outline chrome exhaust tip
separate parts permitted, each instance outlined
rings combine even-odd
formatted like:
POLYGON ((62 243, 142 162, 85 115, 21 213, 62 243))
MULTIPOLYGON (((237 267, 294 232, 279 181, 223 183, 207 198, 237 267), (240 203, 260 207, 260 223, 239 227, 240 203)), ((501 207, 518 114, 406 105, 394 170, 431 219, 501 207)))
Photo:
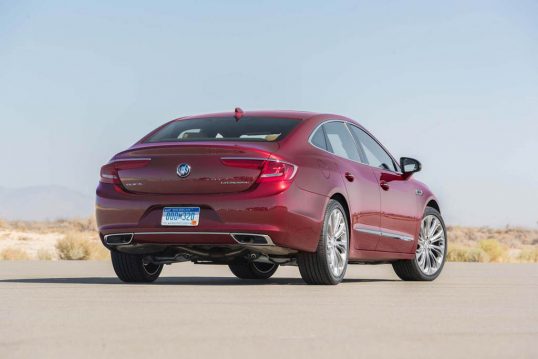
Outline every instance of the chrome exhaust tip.
POLYGON ((133 239, 134 235, 133 233, 121 233, 117 234, 113 234, 105 235, 104 238, 105 243, 112 246, 117 245, 126 245, 131 243, 133 239))
POLYGON ((237 242, 241 244, 248 245, 274 245, 271 239, 268 235, 257 234, 245 233, 231 233, 232 238, 237 242))

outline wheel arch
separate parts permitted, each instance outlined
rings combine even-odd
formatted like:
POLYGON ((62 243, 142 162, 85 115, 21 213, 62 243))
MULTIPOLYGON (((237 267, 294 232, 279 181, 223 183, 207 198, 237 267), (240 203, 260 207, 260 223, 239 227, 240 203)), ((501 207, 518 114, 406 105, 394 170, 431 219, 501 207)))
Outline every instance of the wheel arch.
POLYGON ((352 227, 351 218, 351 214, 347 200, 344 195, 338 192, 335 192, 330 198, 330 199, 338 201, 342 206, 344 208, 347 219, 348 226, 348 230, 350 241, 351 239, 351 225, 352 227))
POLYGON ((433 208, 439 212, 440 214, 441 212, 441 210, 438 201, 434 198, 430 198, 427 202, 425 207, 429 207, 433 208))

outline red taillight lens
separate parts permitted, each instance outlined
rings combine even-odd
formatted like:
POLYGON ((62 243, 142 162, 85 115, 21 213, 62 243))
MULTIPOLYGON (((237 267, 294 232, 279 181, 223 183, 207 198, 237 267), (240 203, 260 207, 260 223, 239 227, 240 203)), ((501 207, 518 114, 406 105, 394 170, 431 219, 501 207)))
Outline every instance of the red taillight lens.
POLYGON ((281 181, 288 181, 292 180, 295 174, 297 167, 294 165, 289 163, 269 160, 271 161, 265 161, 263 166, 262 171, 257 181, 259 183, 281 181))
POLYGON ((224 165, 232 167, 245 168, 257 169, 261 169, 265 161, 264 159, 253 159, 233 158, 222 158, 221 160, 224 165))
POLYGON ((222 163, 227 166, 241 168, 260 169, 261 172, 257 180, 258 183, 263 182, 286 181, 290 181, 294 176, 298 167, 290 163, 270 159, 240 158, 235 158, 231 157, 229 158, 221 158, 222 163))
POLYGON ((102 167, 100 173, 100 182, 104 183, 119 184, 119 178, 115 167, 113 163, 110 163, 103 166, 102 167))
POLYGON ((119 179, 118 171, 122 170, 131 169, 142 168, 148 165, 150 159, 123 159, 118 160, 114 160, 103 166, 102 166, 100 174, 100 182, 105 183, 115 184, 117 185, 121 184, 120 177, 119 179))

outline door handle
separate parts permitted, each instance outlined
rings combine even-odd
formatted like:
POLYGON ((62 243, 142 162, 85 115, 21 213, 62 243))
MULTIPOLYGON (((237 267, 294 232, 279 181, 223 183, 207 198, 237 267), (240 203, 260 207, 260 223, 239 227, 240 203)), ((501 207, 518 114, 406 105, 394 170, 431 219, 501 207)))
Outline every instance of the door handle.
POLYGON ((353 182, 354 180, 354 175, 349 172, 346 172, 344 175, 346 179, 350 182, 353 182))
POLYGON ((384 180, 381 180, 380 183, 380 187, 384 190, 386 191, 389 190, 390 186, 388 182, 384 180))

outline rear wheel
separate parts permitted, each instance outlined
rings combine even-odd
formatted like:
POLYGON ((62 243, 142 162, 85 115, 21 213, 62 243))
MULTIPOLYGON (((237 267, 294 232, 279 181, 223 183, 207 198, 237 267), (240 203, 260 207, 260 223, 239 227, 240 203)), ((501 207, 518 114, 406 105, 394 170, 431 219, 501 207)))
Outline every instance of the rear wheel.
POLYGON ((344 278, 348 262, 348 249, 349 245, 348 222, 345 210, 338 201, 331 200, 326 210, 322 231, 318 245, 317 251, 314 253, 302 252, 298 254, 298 264, 301 275, 304 281, 309 284, 326 285, 334 285, 340 283, 344 278))
POLYGON ((234 263, 229 264, 229 267, 232 273, 237 277, 241 279, 268 279, 275 273, 278 268, 277 264, 268 263, 248 262, 244 261, 246 262, 234 263))
POLYGON ((111 255, 113 267, 119 279, 125 282, 136 283, 147 283, 155 281, 159 276, 164 265, 160 265, 152 263, 144 263, 143 256, 139 255, 122 253, 117 251, 112 251, 111 255))
POLYGON ((433 208, 427 207, 422 220, 420 229, 415 258, 411 260, 402 260, 392 263, 393 267, 396 273, 402 280, 413 281, 431 281, 437 278, 440 274, 444 265, 446 256, 447 240, 445 225, 440 213, 433 208))

